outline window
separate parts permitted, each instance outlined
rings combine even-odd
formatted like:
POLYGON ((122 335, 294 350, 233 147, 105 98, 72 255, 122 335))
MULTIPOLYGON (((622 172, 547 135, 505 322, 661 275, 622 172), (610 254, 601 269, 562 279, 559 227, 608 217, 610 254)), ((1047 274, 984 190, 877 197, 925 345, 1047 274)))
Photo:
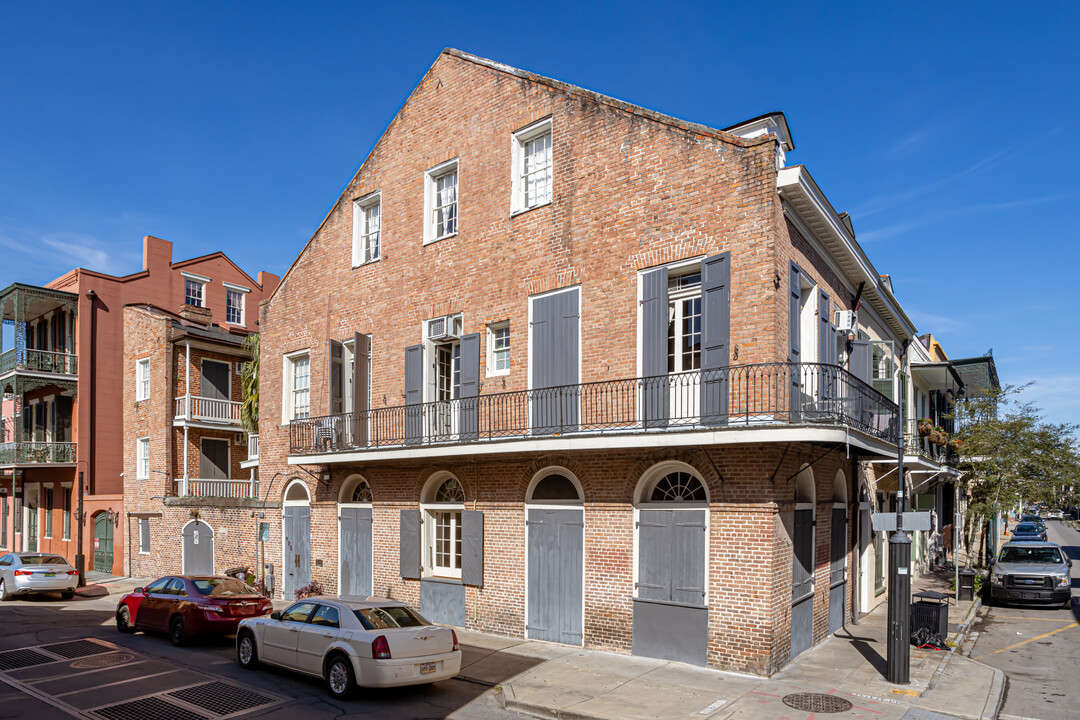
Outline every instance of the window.
POLYGON ((668 286, 669 307, 668 312, 668 373, 674 373, 691 371, 700 369, 701 336, 701 275, 699 266, 695 265, 692 271, 677 275, 670 276, 668 286))
POLYGON ((287 622, 291 622, 306 623, 309 617, 316 606, 315 602, 298 602, 291 606, 282 613, 281 620, 287 622))
POLYGON ((141 401, 149 399, 149 358, 145 358, 137 361, 136 370, 136 401, 141 401))
POLYGON ((310 417, 310 359, 309 354, 306 350, 285 356, 283 384, 284 393, 283 404, 283 422, 310 417))
POLYGON ((145 480, 149 478, 149 472, 150 462, 149 457, 150 445, 150 441, 149 437, 137 438, 137 450, 136 479, 145 480))
POLYGON ((63 540, 71 540, 71 515, 72 487, 63 487, 63 540))
POLYGON ((140 541, 139 552, 142 554, 150 554, 150 531, 149 518, 145 517, 140 517, 139 522, 140 541))
POLYGON ((534 124, 514 134, 513 146, 512 211, 519 212, 551 202, 553 177, 552 134, 551 118, 534 124))
POLYGON ((510 370, 510 330, 509 321, 488 325, 488 342, 487 375, 491 376, 508 374, 510 370))
POLYGON ((461 524, 463 507, 465 498, 463 489, 457 478, 449 477, 439 484, 425 509, 427 513, 425 567, 430 569, 430 574, 443 577, 461 578, 462 529, 461 524))
POLYGON ((245 321, 245 296, 250 290, 246 288, 228 283, 223 283, 225 288, 226 300, 226 315, 225 319, 226 323, 242 326, 245 321))
POLYGON ((379 193, 354 201, 353 252, 353 267, 378 260, 380 255, 381 202, 379 193))
POLYGON ((325 605, 320 605, 311 619, 310 623, 313 625, 332 628, 339 628, 339 614, 337 609, 333 607, 325 605))
POLYGON ((458 230, 458 162, 454 159, 427 172, 425 200, 426 211, 425 232, 425 242, 432 242, 456 234, 458 230))
POLYGON ((198 307, 204 307, 204 295, 205 281, 189 277, 185 277, 185 304, 198 307))
POLYGON ((44 537, 51 538, 53 534, 53 519, 52 515, 53 505, 53 489, 48 487, 44 489, 45 519, 45 526, 44 537))

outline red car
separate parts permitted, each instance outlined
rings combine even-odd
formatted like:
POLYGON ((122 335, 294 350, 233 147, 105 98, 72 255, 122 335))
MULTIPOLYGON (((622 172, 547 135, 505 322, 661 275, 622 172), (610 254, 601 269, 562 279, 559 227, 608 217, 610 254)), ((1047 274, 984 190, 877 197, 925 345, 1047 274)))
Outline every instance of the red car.
POLYGON ((268 615, 272 610, 272 604, 254 589, 237 579, 223 576, 167 576, 121 597, 116 612, 117 629, 123 633, 131 633, 137 630, 157 630, 167 632, 174 645, 184 645, 191 636, 208 634, 225 635, 234 634, 241 619, 268 615))

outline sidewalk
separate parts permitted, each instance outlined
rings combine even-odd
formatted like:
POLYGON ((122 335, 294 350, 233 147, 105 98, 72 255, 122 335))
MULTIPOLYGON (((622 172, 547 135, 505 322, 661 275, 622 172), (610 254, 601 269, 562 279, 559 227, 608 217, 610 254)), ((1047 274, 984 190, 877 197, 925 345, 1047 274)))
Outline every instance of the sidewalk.
MULTIPOLYGON (((883 604, 856 625, 847 627, 808 652, 770 679, 711 670, 684 664, 541 643, 501 638, 458 630, 465 651, 461 677, 501 687, 505 708, 535 716, 563 720, 638 720, 653 719, 742 720, 780 718, 795 720, 829 712, 831 704, 847 710, 841 716, 889 719, 995 718, 1002 699, 1005 679, 1001 672, 955 653, 911 647, 910 684, 900 687, 885 681, 887 609, 883 604), (784 703, 800 693, 814 693, 805 712, 784 703)), ((950 606, 950 626, 960 628, 970 623, 978 602, 950 606)), ((947 590, 947 578, 926 578, 916 582, 916 591, 944 582, 947 590)))

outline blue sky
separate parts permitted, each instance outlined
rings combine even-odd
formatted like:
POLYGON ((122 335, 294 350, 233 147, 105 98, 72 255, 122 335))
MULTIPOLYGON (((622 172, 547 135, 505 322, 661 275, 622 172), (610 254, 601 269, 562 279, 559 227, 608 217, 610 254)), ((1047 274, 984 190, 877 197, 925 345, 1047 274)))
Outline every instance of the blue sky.
POLYGON ((806 165, 837 209, 851 212, 859 240, 880 272, 892 274, 897 295, 921 332, 933 331, 953 358, 993 351, 1003 383, 1038 382, 1027 394, 1055 422, 1080 422, 1080 337, 1076 299, 1078 174, 1070 154, 1080 110, 1077 3, 1044 3, 1035 10, 1016 3, 761 3, 538 3, 525 17, 522 4, 261 2, 108 3, 0 2, 0 287, 17 280, 42 284, 76 265, 121 274, 140 269, 141 236, 151 234, 174 241, 177 259, 224 249, 246 270, 284 272, 441 48, 451 46, 693 121, 721 127, 773 110, 785 111, 797 145, 787 162, 806 165))

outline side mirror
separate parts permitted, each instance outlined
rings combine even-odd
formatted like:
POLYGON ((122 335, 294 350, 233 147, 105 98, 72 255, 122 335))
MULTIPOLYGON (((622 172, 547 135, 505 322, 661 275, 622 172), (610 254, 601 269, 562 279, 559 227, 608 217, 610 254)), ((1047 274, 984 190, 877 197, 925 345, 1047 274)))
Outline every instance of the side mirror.
POLYGON ((282 616, 280 612, 276 611, 271 613, 270 618, 271 616, 271 619, 280 621, 282 616))
POLYGON ((141 594, 145 591, 143 587, 135 587, 133 591, 133 593, 137 594, 141 594))

